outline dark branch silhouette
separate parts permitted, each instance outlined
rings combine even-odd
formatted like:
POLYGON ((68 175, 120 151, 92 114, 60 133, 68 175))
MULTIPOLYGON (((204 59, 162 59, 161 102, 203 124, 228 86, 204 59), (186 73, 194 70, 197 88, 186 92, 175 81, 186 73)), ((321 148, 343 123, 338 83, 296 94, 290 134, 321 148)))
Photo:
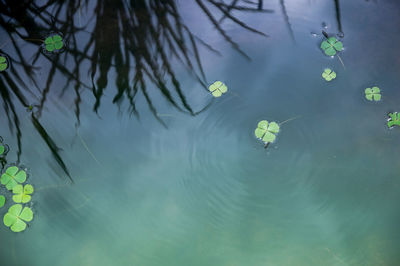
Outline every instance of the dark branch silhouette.
POLYGON ((341 21, 340 5, 340 1, 338 0, 334 0, 335 4, 335 9, 336 17, 338 28, 338 32, 342 34, 343 34, 343 31, 341 21))
POLYGON ((280 0, 280 4, 281 8, 284 18, 285 22, 287 27, 292 40, 293 40, 294 43, 295 41, 294 33, 289 20, 289 16, 288 16, 284 0, 280 0))
MULTIPOLYGON (((140 118, 136 105, 137 95, 142 94, 152 114, 162 125, 167 126, 160 117, 148 91, 149 86, 155 86, 164 98, 168 102, 177 110, 193 116, 205 110, 212 104, 212 100, 199 110, 193 110, 171 62, 175 60, 180 61, 206 91, 207 89, 206 73, 202 67, 198 46, 202 46, 215 53, 220 53, 198 37, 184 23, 175 0, 50 0, 40 3, 30 0, 19 1, 11 0, 0 0, 0 28, 6 33, 7 41, 0 46, 0 53, 8 55, 11 67, 7 71, 0 73, 0 91, 10 130, 15 131, 18 143, 18 161, 22 152, 20 121, 17 104, 27 109, 35 106, 30 117, 34 127, 49 148, 55 160, 72 181, 68 169, 59 153, 59 149, 40 122, 40 118, 48 100, 51 91, 61 88, 59 97, 63 97, 69 87, 73 87, 76 123, 79 127, 82 101, 81 94, 83 90, 91 90, 95 101, 93 109, 98 114, 105 91, 109 88, 109 74, 112 69, 116 74, 115 82, 116 90, 112 101, 119 106, 127 98, 130 114, 140 118), (45 38, 52 33, 62 34, 65 45, 63 53, 52 54, 44 51, 43 44, 45 38), (51 65, 49 72, 44 74, 45 85, 41 89, 35 71, 40 67, 36 64, 40 58, 51 65), (30 57, 26 55, 22 47, 27 45, 35 48, 36 52, 30 57), (90 18, 82 24, 80 18, 75 22, 76 14, 90 18), (64 79, 64 84, 55 83, 55 77, 61 75, 64 79), (90 84, 83 82, 89 72, 90 84)), ((227 4, 221 0, 195 0, 196 4, 227 42, 237 51, 249 59, 239 46, 224 30, 221 24, 222 20, 230 20, 240 27, 260 35, 267 36, 238 19, 232 12, 252 12, 267 13, 272 11, 263 8, 263 1, 254 2, 246 0, 237 1, 227 4)))

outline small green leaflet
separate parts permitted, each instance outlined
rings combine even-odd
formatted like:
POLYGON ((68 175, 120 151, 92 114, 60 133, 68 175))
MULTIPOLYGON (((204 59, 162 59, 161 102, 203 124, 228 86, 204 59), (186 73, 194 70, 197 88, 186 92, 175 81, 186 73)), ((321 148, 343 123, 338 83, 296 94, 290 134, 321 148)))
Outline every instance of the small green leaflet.
POLYGON ((370 101, 380 101, 381 99, 381 95, 380 90, 377 86, 370 88, 366 88, 365 91, 365 98, 370 101))
POLYGON ((389 117, 390 117, 387 123, 387 125, 390 129, 391 128, 396 125, 396 126, 400 126, 400 113, 396 112, 394 113, 389 113, 389 117))
POLYGON ((18 183, 22 183, 26 181, 26 172, 22 170, 19 170, 17 166, 10 166, 12 167, 8 167, 5 173, 1 175, 1 179, 0 177, 1 184, 5 185, 8 190, 13 190, 13 189, 18 183))
POLYGON ((13 201, 16 203, 26 203, 30 201, 31 199, 31 195, 34 191, 33 185, 27 184, 24 186, 23 186, 19 184, 13 188, 13 193, 14 193, 13 197, 13 201))
POLYGON ((3 222, 7 227, 11 227, 12 232, 20 232, 25 230, 27 225, 26 226, 26 222, 30 222, 33 218, 33 214, 32 210, 28 207, 23 208, 21 204, 15 204, 9 208, 8 212, 4 215, 3 222))
POLYGON ((62 37, 59 35, 54 35, 45 39, 45 45, 46 49, 48 52, 52 52, 58 50, 60 50, 63 46, 64 45, 62 37))
POLYGON ((4 205, 6 201, 6 198, 2 195, 0 195, 0 207, 1 209, 4 205))
POLYGON ((332 70, 328 68, 326 68, 322 74, 322 76, 325 80, 329 82, 330 81, 336 78, 336 73, 332 70))
POLYGON ((324 51, 326 55, 331 56, 333 56, 338 52, 343 50, 343 44, 334 37, 330 37, 322 42, 320 48, 324 51))
POLYGON ((8 66, 7 60, 6 57, 2 56, 0 56, 0 72, 6 70, 8 66))
POLYGON ((215 81, 214 83, 209 86, 209 90, 212 94, 215 97, 219 97, 224 93, 226 93, 228 89, 226 85, 223 82, 219 81, 215 81))
POLYGON ((280 129, 279 125, 275 122, 269 122, 265 120, 263 120, 259 122, 257 127, 255 130, 255 136, 260 139, 265 143, 271 143, 275 140, 276 136, 280 129))

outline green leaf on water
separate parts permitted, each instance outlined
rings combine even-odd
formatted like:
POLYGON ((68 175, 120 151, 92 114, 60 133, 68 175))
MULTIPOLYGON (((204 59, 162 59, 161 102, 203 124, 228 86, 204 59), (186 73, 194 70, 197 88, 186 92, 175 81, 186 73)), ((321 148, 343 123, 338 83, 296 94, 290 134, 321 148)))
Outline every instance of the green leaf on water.
POLYGON ((6 198, 2 195, 0 195, 0 207, 1 209, 4 205, 6 201, 6 198))
POLYGON ((323 51, 324 51, 326 55, 330 56, 334 56, 338 51, 342 51, 343 49, 343 44, 334 37, 331 37, 326 40, 323 41, 320 46, 323 51))
POLYGON ((8 167, 5 173, 1 175, 0 182, 1 180, 1 184, 5 185, 8 190, 12 190, 15 186, 26 181, 26 172, 23 170, 18 170, 20 169, 16 166, 10 166, 12 167, 8 167))
POLYGON ((5 151, 5 146, 2 144, 0 144, 0 155, 2 155, 5 151))
POLYGON ((5 70, 6 68, 7 70, 8 65, 6 57, 2 56, 0 56, 0 72, 5 70))
POLYGON ((326 68, 322 74, 322 76, 325 80, 329 82, 330 81, 336 78, 336 73, 332 70, 328 68, 326 68))
POLYGON ((23 186, 19 184, 13 188, 13 193, 14 193, 13 197, 13 201, 17 203, 26 203, 30 201, 31 199, 31 195, 34 191, 33 186, 29 184, 27 184, 24 186, 23 186))
POLYGON ((226 85, 223 82, 219 81, 215 81, 214 83, 209 86, 209 90, 212 94, 215 97, 219 97, 224 93, 226 93, 228 89, 226 85))
POLYGON ((33 218, 33 214, 32 210, 28 207, 24 207, 23 209, 21 204, 15 204, 9 208, 8 212, 4 215, 3 222, 7 227, 11 227, 12 232, 20 232, 25 230, 27 225, 26 226, 26 222, 30 222, 33 218))
POLYGON ((388 120, 387 125, 390 129, 391 128, 396 125, 400 127, 400 113, 396 112, 394 113, 389 113, 389 117, 390 117, 388 120))
POLYGON ((54 35, 45 39, 45 46, 47 51, 49 52, 53 52, 53 51, 61 49, 63 46, 64 45, 62 37, 59 35, 54 35))
POLYGON ((266 143, 271 143, 275 140, 276 136, 280 129, 279 125, 275 122, 269 122, 265 120, 263 120, 259 122, 256 129, 255 130, 255 136, 260 139, 266 143))
POLYGON ((381 99, 381 95, 380 90, 377 86, 370 88, 366 88, 365 91, 365 96, 367 100, 372 101, 380 101, 381 99))

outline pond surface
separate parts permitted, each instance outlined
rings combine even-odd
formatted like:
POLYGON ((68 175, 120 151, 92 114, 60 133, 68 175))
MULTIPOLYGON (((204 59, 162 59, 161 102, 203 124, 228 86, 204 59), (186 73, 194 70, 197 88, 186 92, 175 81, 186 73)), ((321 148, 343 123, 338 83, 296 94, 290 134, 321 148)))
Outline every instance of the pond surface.
MULTIPOLYGON (((228 17, 220 21, 222 14, 210 1, 179 1, 175 2, 183 22, 194 35, 205 76, 206 88, 175 57, 169 63, 193 112, 207 108, 198 114, 190 115, 168 77, 168 69, 160 72, 180 111, 164 97, 159 87, 146 78, 146 90, 153 106, 149 105, 144 92, 140 89, 135 96, 135 106, 140 116, 132 115, 127 95, 119 105, 113 102, 120 86, 133 85, 135 72, 134 55, 144 52, 140 49, 131 51, 131 63, 118 68, 130 53, 126 49, 118 56, 108 58, 119 41, 106 29, 119 22, 111 13, 101 28, 111 36, 85 50, 91 36, 101 36, 95 14, 96 1, 84 3, 69 17, 60 11, 59 22, 45 27, 48 33, 59 32, 68 41, 59 55, 42 52, 41 44, 19 38, 10 28, 1 27, 1 53, 14 60, 1 77, 2 92, 8 91, 14 106, 12 112, 3 92, 0 135, 9 147, 6 166, 16 164, 27 168, 28 182, 36 188, 30 205, 35 217, 24 232, 15 233, 0 223, 0 265, 70 266, 75 265, 207 266, 344 265, 400 265, 400 145, 400 128, 387 129, 388 112, 400 111, 400 51, 396 46, 400 41, 400 5, 397 0, 376 1, 286 0, 265 2, 262 7, 274 12, 247 12, 233 9, 232 14, 252 28, 265 33, 268 37, 249 31, 228 17), (276 140, 267 147, 253 135, 258 122, 263 119, 282 123, 276 140), (342 41, 345 49, 333 58, 325 56, 319 47, 324 38, 322 30, 342 41), (228 85, 228 92, 215 100, 206 87, 218 79, 228 85), (225 33, 246 55, 241 54, 215 27, 199 4, 203 4, 216 19, 225 33), (366 101, 364 89, 372 86, 380 86, 382 98, 379 102, 366 101), (21 100, 8 84, 6 78, 15 79, 19 73, 26 88, 16 79, 26 100, 21 100), (28 77, 15 47, 19 47, 25 61, 36 67, 33 80, 28 77), (91 72, 87 69, 98 66, 92 82, 99 88, 107 75, 105 90, 93 94, 91 72), (338 74, 330 83, 320 76, 328 66, 338 74), (69 21, 83 29, 75 33, 61 22, 69 21), (103 57, 88 59, 81 55, 90 55, 97 49, 103 57), (49 137, 41 135, 34 121, 38 121, 49 137), (118 77, 124 70, 130 72, 129 81, 118 77), (49 139, 60 149, 51 153, 49 139), (219 52, 220 56, 202 44, 200 39, 219 52), (46 92, 49 76, 53 70, 52 81, 46 92), (101 60, 112 62, 108 70, 101 60), (96 97, 101 100, 95 113, 96 97), (59 67, 53 71, 56 56, 59 67), (79 106, 79 124, 77 117, 77 98, 79 106), (59 155, 66 168, 55 158, 59 155), (77 85, 76 79, 88 86, 77 85), (29 113, 26 104, 33 105, 29 113), (17 42, 9 41, 12 34, 17 42)), ((2 186, 0 193, 7 196, 7 203, 0 211, 1 218, 12 204, 11 194, 2 186)), ((2 22, 19 21, 19 12, 11 15, 1 12, 2 22)), ((56 16, 57 9, 52 5, 40 14, 56 16)), ((189 52, 194 69, 198 69, 195 53, 189 52)), ((148 42, 149 51, 157 51, 156 44, 148 42)), ((238 1, 239 6, 254 7, 245 1, 238 1)), ((141 1, 131 1, 131 7, 140 6, 141 1)), ((28 36, 32 34, 20 28, 21 35, 28 36)), ((36 1, 39 7, 46 1, 36 1)), ((185 45, 191 45, 187 35, 185 45)))

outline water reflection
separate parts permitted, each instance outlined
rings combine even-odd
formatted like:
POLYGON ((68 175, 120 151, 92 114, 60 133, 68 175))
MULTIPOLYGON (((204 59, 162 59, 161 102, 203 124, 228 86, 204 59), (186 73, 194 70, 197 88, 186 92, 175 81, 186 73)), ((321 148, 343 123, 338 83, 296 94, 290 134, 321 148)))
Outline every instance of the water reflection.
MULTIPOLYGON (((72 179, 54 141, 39 121, 51 91, 60 91, 60 84, 55 82, 56 75, 64 76, 65 83, 61 89, 61 98, 71 86, 75 92, 74 109, 77 127, 79 125, 83 90, 91 90, 95 100, 93 109, 97 114, 106 89, 110 84, 109 77, 111 72, 117 73, 114 81, 117 88, 112 102, 119 105, 126 99, 129 103, 129 112, 139 118, 136 101, 136 96, 141 93, 155 118, 166 127, 165 123, 158 114, 157 109, 148 91, 149 86, 157 87, 166 101, 179 111, 193 116, 205 110, 213 101, 198 110, 193 109, 175 72, 174 62, 178 61, 191 73, 204 89, 207 89, 207 81, 199 54, 199 44, 214 52, 218 52, 193 33, 183 22, 180 10, 174 0, 164 1, 125 1, 119 0, 87 1, 55 1, 49 0, 42 3, 14 1, 7 1, 0 3, 0 24, 8 40, 1 45, 0 53, 8 55, 12 66, 9 71, 2 73, 0 81, 0 91, 3 101, 3 106, 9 122, 9 128, 16 131, 18 143, 18 162, 22 153, 20 115, 16 104, 32 112, 32 123, 51 151, 56 161, 68 177, 72 179), (63 37, 64 49, 51 54, 43 48, 44 39, 54 32, 63 37), (40 67, 36 64, 41 58, 51 64, 49 71, 39 78, 36 74, 40 67), (88 83, 85 77, 87 72, 91 78, 88 83), (16 102, 11 94, 17 97, 16 102)), ((247 57, 236 42, 226 33, 221 24, 224 19, 232 21, 237 25, 257 34, 266 35, 249 26, 232 12, 273 12, 263 8, 263 0, 254 3, 249 1, 234 1, 230 4, 212 0, 196 0, 197 6, 208 18, 222 36, 237 51, 247 57), (222 13, 219 23, 215 11, 222 13)))

